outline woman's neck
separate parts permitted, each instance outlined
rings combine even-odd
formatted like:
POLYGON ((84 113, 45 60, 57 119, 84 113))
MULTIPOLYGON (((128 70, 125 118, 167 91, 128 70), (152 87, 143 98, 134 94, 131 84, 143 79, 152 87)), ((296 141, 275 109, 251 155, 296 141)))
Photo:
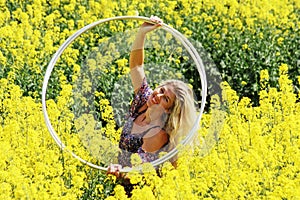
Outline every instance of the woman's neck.
POLYGON ((155 118, 157 119, 151 119, 149 111, 147 110, 145 114, 145 116, 143 120, 146 124, 151 125, 149 124, 157 126, 164 127, 165 124, 164 123, 161 119, 161 117, 155 118))
POLYGON ((152 121, 148 112, 149 112, 148 109, 145 113, 143 121, 144 122, 147 124, 150 124, 152 121))

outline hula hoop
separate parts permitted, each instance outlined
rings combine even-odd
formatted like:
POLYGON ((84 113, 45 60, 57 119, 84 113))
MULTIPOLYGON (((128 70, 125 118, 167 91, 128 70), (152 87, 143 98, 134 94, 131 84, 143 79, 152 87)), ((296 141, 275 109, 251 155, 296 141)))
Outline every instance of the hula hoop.
MULTIPOLYGON (((42 109, 44 117, 45 122, 47 126, 48 130, 55 141, 61 150, 67 150, 72 156, 88 166, 105 171, 107 171, 107 168, 96 165, 83 159, 70 150, 65 149, 66 147, 64 143, 60 140, 51 123, 47 112, 46 99, 46 95, 48 83, 54 66, 61 55, 68 46, 78 37, 90 29, 102 23, 103 23, 115 20, 142 20, 151 23, 153 23, 150 18, 138 16, 119 16, 100 20, 90 24, 82 28, 69 37, 59 48, 53 56, 51 60, 48 65, 44 78, 42 90, 42 109)), ((207 95, 207 81, 205 72, 202 60, 194 47, 185 36, 180 33, 180 32, 164 23, 162 23, 161 28, 170 33, 177 39, 179 40, 186 49, 194 61, 196 65, 198 71, 200 75, 201 83, 201 93, 202 97, 201 102, 201 106, 199 112, 199 114, 193 127, 190 131, 186 138, 181 141, 180 145, 184 145, 184 146, 190 142, 197 131, 204 109, 207 95)), ((173 157, 179 152, 177 148, 174 148, 164 156, 150 163, 155 167, 167 161, 173 157)), ((132 170, 132 168, 124 168, 119 171, 122 172, 128 172, 132 170)))

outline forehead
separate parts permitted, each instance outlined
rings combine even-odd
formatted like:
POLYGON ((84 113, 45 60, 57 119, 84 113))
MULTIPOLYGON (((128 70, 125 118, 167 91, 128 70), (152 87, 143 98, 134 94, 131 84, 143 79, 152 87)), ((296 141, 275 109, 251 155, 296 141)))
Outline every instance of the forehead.
POLYGON ((163 88, 165 90, 165 94, 172 100, 174 100, 176 97, 174 91, 173 92, 174 88, 170 85, 164 85, 160 87, 163 88))

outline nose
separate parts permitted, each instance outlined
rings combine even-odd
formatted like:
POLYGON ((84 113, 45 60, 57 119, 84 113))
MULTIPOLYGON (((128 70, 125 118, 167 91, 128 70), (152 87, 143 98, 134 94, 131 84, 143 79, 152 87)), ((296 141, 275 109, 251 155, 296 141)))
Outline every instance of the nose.
POLYGON ((165 94, 158 94, 155 96, 158 96, 160 98, 165 94))
POLYGON ((163 95, 164 94, 157 93, 155 94, 154 95, 155 100, 159 105, 160 101, 160 100, 163 95))

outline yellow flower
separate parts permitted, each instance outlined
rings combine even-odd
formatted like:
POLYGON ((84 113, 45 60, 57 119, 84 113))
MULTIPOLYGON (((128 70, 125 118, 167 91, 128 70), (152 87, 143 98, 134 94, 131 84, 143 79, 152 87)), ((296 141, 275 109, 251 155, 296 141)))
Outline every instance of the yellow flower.
POLYGON ((0 52, 0 64, 4 66, 5 64, 6 66, 7 59, 3 54, 1 50, 0 52))
POLYGON ((100 91, 101 92, 96 91, 95 94, 96 97, 105 97, 105 94, 104 93, 100 91))
POLYGON ((126 66, 127 66, 128 62, 129 61, 125 58, 121 58, 123 59, 118 59, 116 62, 118 66, 120 69, 126 66))
POLYGON ((150 187, 146 186, 144 186, 140 189, 135 189, 132 191, 132 195, 131 199, 134 200, 138 200, 142 199, 149 200, 154 200, 156 199, 150 187))
MULTIPOLYGON (((85 197, 82 192, 95 195, 94 198, 103 199, 108 193, 103 189, 115 187, 111 195, 106 199, 127 199, 124 188, 117 183, 115 175, 102 183, 95 171, 80 163, 66 151, 60 151, 45 126, 38 91, 22 91, 18 78, 22 72, 28 78, 38 78, 51 57, 67 37, 86 24, 109 17, 126 14, 133 15, 160 8, 159 13, 164 14, 164 21, 171 26, 175 26, 186 36, 192 35, 190 28, 199 25, 208 28, 206 36, 219 48, 221 38, 234 28, 243 31, 247 29, 247 34, 257 34, 258 39, 274 38, 279 50, 274 51, 277 57, 284 53, 280 49, 287 39, 295 37, 300 23, 295 12, 300 6, 300 1, 275 1, 271 3, 267 0, 257 1, 216 1, 206 0, 158 1, 157 5, 150 1, 140 2, 136 0, 129 2, 96 1, 54 0, 45 4, 42 0, 29 1, 10 1, 0 0, 0 76, 0 136, 0 168, 1 190, 0 199, 79 199, 85 197), (30 66, 30 73, 25 71, 26 66, 30 66)), ((201 138, 201 146, 196 145, 194 150, 180 153, 176 168, 169 162, 163 164, 159 177, 149 164, 142 167, 148 174, 132 173, 132 182, 137 184, 132 193, 132 199, 202 199, 206 198, 227 199, 251 198, 256 199, 271 199, 275 197, 282 199, 300 199, 300 193, 297 189, 300 177, 296 175, 299 170, 300 123, 299 114, 300 110, 299 97, 294 93, 295 87, 288 75, 288 65, 280 64, 278 82, 280 88, 275 88, 268 84, 270 77, 267 70, 261 70, 260 75, 261 92, 258 106, 251 105, 251 99, 240 96, 226 83, 222 83, 223 99, 213 98, 214 109, 204 114, 200 123, 201 127, 197 138, 201 138), (211 149, 203 156, 204 149, 211 149)), ((113 117, 113 110, 105 94, 100 91, 94 93, 100 100, 97 112, 101 118, 102 125, 91 116, 85 115, 75 121, 71 107, 74 84, 80 74, 80 64, 86 50, 96 51, 89 45, 101 45, 109 41, 104 32, 120 32, 136 26, 132 21, 127 24, 117 22, 112 24, 109 31, 110 24, 103 24, 77 38, 75 43, 66 49, 55 69, 58 79, 56 86, 60 91, 56 98, 47 100, 47 110, 53 126, 58 135, 67 145, 66 149, 92 162, 100 162, 116 149, 122 129, 117 127, 113 117), (73 134, 74 128, 83 129, 82 133, 73 134), (71 74, 72 83, 68 83, 71 74)), ((118 66, 120 73, 129 73, 128 61, 122 60, 117 45, 107 44, 108 56, 95 51, 96 59, 88 61, 91 72, 99 68, 109 75, 114 71, 104 66, 118 66), (119 57, 120 61, 114 62, 119 57)), ((172 51, 161 44, 161 38, 155 36, 152 41, 163 57, 172 51)), ((86 88, 80 92, 89 92, 91 88, 91 81, 87 79, 82 81, 86 88)), ((166 33, 165 40, 169 42, 173 37, 170 33, 166 33)), ((84 105, 88 105, 88 98, 79 97, 84 105)), ((241 48, 245 50, 249 49, 250 43, 245 43, 241 48)), ((237 36, 230 36, 226 39, 232 42, 237 36)), ((175 55, 170 61, 179 63, 175 55)), ((248 84, 242 80, 241 85, 248 84)), ((296 80, 300 83, 300 75, 296 80)), ((141 163, 137 156, 136 162, 141 163)), ((47 91, 52 92, 55 87, 47 91)), ((183 76, 174 72, 179 77, 183 76)))
POLYGON ((288 65, 287 64, 283 64, 279 66, 279 71, 281 76, 282 75, 287 74, 288 70, 288 65))
POLYGON ((243 44, 242 47, 243 51, 244 50, 250 49, 248 45, 249 44, 243 44))
POLYGON ((130 72, 130 68, 128 67, 124 67, 123 70, 123 74, 129 74, 130 72))
POLYGON ((261 70, 260 75, 260 80, 262 81, 263 80, 267 80, 268 82, 269 78, 269 75, 268 70, 261 70))
POLYGON ((284 38, 283 37, 279 37, 277 40, 277 42, 279 45, 283 45, 282 44, 284 40, 284 38))
POLYGON ((131 162, 133 166, 136 166, 142 164, 142 161, 139 155, 137 154, 132 154, 131 157, 131 162))
POLYGON ((123 200, 124 198, 124 200, 128 199, 128 198, 123 187, 119 185, 117 185, 114 189, 115 194, 115 198, 119 200, 123 200))
POLYGON ((259 38, 262 39, 263 39, 264 35, 263 32, 260 32, 259 34, 259 38))
POLYGON ((84 27, 85 25, 84 21, 82 20, 77 20, 77 27, 80 28, 84 27))

